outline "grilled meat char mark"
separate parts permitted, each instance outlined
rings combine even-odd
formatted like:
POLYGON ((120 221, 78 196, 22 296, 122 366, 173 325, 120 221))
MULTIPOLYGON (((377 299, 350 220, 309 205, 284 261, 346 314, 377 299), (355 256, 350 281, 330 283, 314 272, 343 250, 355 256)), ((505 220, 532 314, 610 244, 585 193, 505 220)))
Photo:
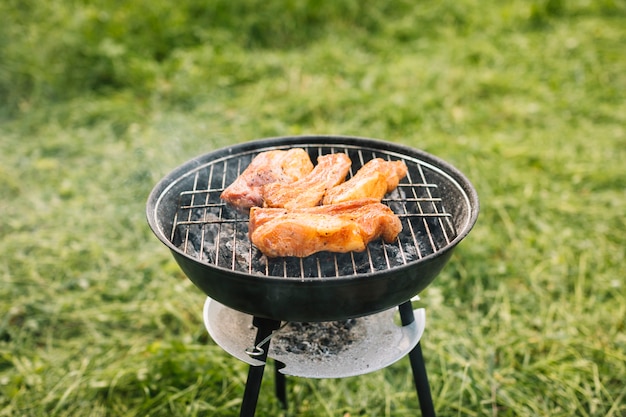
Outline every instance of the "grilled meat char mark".
POLYGON ((327 190, 343 182, 350 169, 351 161, 349 157, 343 153, 336 153, 319 156, 317 160, 317 164, 312 171, 299 180, 288 184, 278 183, 277 182, 265 185, 263 188, 264 207, 283 208, 292 209, 317 206, 322 201, 323 197, 327 190))
POLYGON ((266 184, 275 183, 281 183, 286 184, 295 182, 310 173, 313 169, 313 165, 307 152, 300 147, 287 150, 276 150, 266 151, 258 154, 232 184, 225 189, 220 196, 223 200, 241 211, 247 212, 252 206, 263 206, 263 188, 266 184))
POLYGON ((402 227, 400 220, 390 208, 374 199, 360 199, 337 204, 287 210, 279 208, 252 208, 250 214, 249 235, 251 240, 266 256, 273 257, 290 256, 305 257, 321 251, 342 252, 363 251, 371 241, 380 238, 387 242, 395 240, 402 227))
POLYGON ((374 198, 380 201, 386 193, 390 192, 396 188, 400 180, 406 176, 407 172, 407 165, 402 161, 387 161, 380 158, 375 158, 363 165, 351 179, 332 188, 327 191, 323 200, 323 204, 333 204, 363 198, 374 198))

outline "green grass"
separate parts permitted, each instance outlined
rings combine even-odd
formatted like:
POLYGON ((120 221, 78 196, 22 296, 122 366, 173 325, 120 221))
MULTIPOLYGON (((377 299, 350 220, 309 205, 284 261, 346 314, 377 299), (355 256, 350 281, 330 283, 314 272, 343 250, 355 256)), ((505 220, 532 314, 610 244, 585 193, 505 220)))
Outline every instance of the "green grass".
MULTIPOLYGON (((102 0, 93 2, 5 1, 0 6, 0 278, 0 416, 237 416, 248 367, 225 353, 209 339, 200 320, 204 296, 184 277, 165 248, 152 236, 144 217, 145 200, 153 185, 174 167, 195 156, 226 145, 271 136, 311 133, 370 136, 421 148, 454 164, 472 180, 482 201, 479 222, 436 281, 422 294, 428 321, 422 342, 437 412, 441 416, 626 416, 626 257, 626 54, 626 3, 622 1, 454 1, 340 2, 180 1, 176 3, 102 0)), ((420 415, 406 358, 384 370, 356 378, 336 380, 289 379, 288 394, 292 416, 395 416, 420 415)), ((264 381, 257 416, 281 415, 269 375, 264 381)))

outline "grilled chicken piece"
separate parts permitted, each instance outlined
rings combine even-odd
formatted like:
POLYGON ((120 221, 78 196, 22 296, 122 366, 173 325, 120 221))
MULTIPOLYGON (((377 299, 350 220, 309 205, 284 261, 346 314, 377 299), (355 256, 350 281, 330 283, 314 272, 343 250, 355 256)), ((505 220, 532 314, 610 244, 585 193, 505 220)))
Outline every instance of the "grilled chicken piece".
POLYGON ((277 182, 265 185, 263 189, 264 207, 284 208, 291 209, 316 206, 321 202, 324 195, 327 190, 343 182, 351 166, 351 161, 347 155, 342 153, 322 155, 318 157, 317 164, 309 174, 297 181, 287 184, 277 182))
POLYGON ((393 242, 402 228, 401 221, 390 208, 374 199, 360 199, 337 204, 290 210, 278 208, 267 208, 253 207, 250 212, 249 236, 252 242, 268 257, 290 256, 305 257, 320 251, 342 252, 363 251, 370 242, 380 237, 387 242, 393 242))
POLYGON ((304 177, 313 170, 313 165, 307 152, 299 147, 285 151, 277 150, 263 152, 257 155, 235 181, 223 191, 220 197, 233 206, 244 212, 248 211, 250 207, 263 205, 263 186, 272 183, 292 183, 304 177))
POLYGON ((407 172, 407 167, 403 161, 387 161, 380 158, 375 158, 364 164, 352 178, 347 181, 332 188, 326 192, 323 200, 323 204, 334 204, 346 201, 364 198, 373 198, 379 201, 383 198, 386 193, 390 192, 396 188, 400 180, 406 176, 407 172))

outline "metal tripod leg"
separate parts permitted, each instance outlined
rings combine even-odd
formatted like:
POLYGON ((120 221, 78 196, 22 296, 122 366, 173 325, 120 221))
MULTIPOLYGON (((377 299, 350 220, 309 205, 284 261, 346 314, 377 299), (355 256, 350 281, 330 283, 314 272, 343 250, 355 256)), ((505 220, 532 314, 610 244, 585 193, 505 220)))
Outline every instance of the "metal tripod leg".
POLYGON ((286 382, 286 376, 279 371, 286 366, 282 362, 274 361, 275 385, 275 394, 277 398, 280 402, 283 409, 287 410, 286 382))
MULTIPOLYGON (((409 357, 417 393, 422 414, 422 417, 435 417, 434 405, 432 399, 430 388, 427 377, 426 369, 424 364, 421 346, 419 342, 417 344, 409 354, 409 357)), ((398 306, 402 324, 407 325, 414 322, 415 318, 410 300, 398 306)))
MULTIPOLYGON (((265 364, 258 366, 250 365, 239 417, 253 417, 255 413, 261 386, 265 364)), ((257 329, 257 333, 255 339, 255 348, 257 351, 253 357, 264 363, 267 359, 269 344, 269 338, 273 331, 280 327, 280 321, 254 317, 253 324, 257 329), (266 339, 268 339, 262 346, 258 345, 266 339), (262 350, 256 349, 260 347, 262 350)))

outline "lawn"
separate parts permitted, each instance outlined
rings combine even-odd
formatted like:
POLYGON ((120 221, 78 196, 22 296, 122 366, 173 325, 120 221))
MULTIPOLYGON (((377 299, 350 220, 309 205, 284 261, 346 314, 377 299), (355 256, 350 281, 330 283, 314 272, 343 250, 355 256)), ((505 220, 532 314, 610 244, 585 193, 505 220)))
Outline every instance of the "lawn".
MULTIPOLYGON (((228 145, 265 137, 306 134, 341 134, 372 137, 419 148, 453 164, 470 178, 482 201, 478 223, 435 282, 421 294, 428 320, 422 344, 438 416, 626 416, 626 53, 626 2, 622 0, 438 1, 323 2, 310 0, 179 2, 94 0, 90 2, 10 1, 0 3, 0 369, 0 416, 238 416, 248 366, 222 351, 207 335, 202 322, 203 294, 186 279, 165 247, 152 234, 145 219, 145 200, 156 182, 178 165, 198 155, 228 145)), ((420 415, 407 358, 389 367, 360 377, 322 380, 288 378, 289 409, 283 412, 273 394, 271 373, 264 380, 256 416, 395 416, 420 415)))

